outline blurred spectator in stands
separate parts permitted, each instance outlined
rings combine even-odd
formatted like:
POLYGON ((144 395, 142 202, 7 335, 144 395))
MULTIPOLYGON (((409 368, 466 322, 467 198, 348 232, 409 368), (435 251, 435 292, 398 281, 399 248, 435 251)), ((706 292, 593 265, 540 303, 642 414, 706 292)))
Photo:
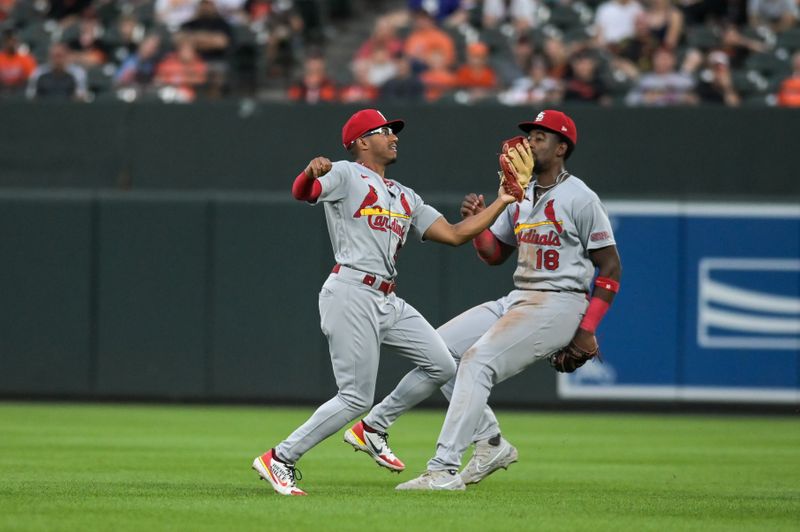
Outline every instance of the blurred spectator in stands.
POLYGON ((642 75, 627 96, 626 104, 636 106, 662 106, 696 104, 698 99, 694 91, 694 82, 689 75, 675 70, 676 60, 674 53, 666 48, 661 48, 654 53, 653 60, 653 72, 642 75))
POLYGON ((537 15, 540 5, 538 0, 483 0, 482 20, 484 28, 496 28, 508 23, 516 30, 517 34, 522 34, 538 26, 538 20, 537 15))
POLYGON ((27 90, 27 97, 33 99, 53 99, 83 101, 88 99, 86 72, 82 67, 69 63, 69 51, 64 43, 55 43, 50 46, 48 62, 35 70, 29 79, 27 90))
POLYGON ((563 80, 569 70, 569 65, 570 53, 565 44, 560 38, 554 37, 546 38, 543 48, 543 52, 549 66, 549 72, 550 76, 558 80, 563 80))
POLYGON ((398 57, 403 53, 403 41, 398 37, 396 28, 388 17, 381 17, 377 21, 374 29, 370 37, 360 45, 355 55, 355 59, 367 59, 372 55, 375 49, 382 49, 388 52, 393 58, 398 57))
POLYGON ((217 12, 230 24, 233 26, 244 24, 246 24, 249 18, 245 7, 246 3, 246 0, 214 0, 217 12))
POLYGON ((15 0, 0 0, 0 22, 1 22, 9 18, 11 14, 15 4, 15 0))
POLYGON ((120 64, 126 61, 129 57, 137 52, 140 44, 145 37, 146 30, 143 24, 132 14, 123 14, 118 20, 115 25, 109 32, 109 41, 111 41, 113 48, 110 52, 116 62, 120 64))
POLYGON ((728 56, 723 51, 715 50, 708 54, 705 68, 700 71, 696 91, 702 103, 721 104, 731 107, 735 107, 740 105, 741 100, 733 84, 728 56))
POLYGON ((133 86, 143 88, 153 83, 158 65, 160 61, 160 37, 157 35, 148 35, 140 44, 137 51, 126 59, 117 72, 114 79, 114 83, 119 87, 128 87, 133 86))
POLYGON ((425 86, 425 99, 429 102, 436 102, 456 87, 456 79, 455 75, 448 67, 444 53, 439 50, 434 50, 428 55, 429 63, 429 68, 420 74, 420 78, 425 86))
POLYGON ((369 57, 362 59, 358 59, 354 62, 363 63, 367 71, 367 75, 369 80, 372 85, 378 87, 396 75, 397 69, 395 58, 387 49, 378 47, 373 49, 369 57))
POLYGON ((793 27, 797 22, 798 18, 798 5, 796 0, 748 0, 747 7, 748 21, 750 26, 754 28, 765 26, 775 32, 781 32, 793 27))
POLYGON ((211 63, 216 62, 225 62, 232 47, 233 41, 233 30, 229 23, 221 16, 212 0, 199 0, 195 15, 181 26, 177 36, 192 43, 194 47, 204 61, 211 63))
POLYGON ((460 66, 455 73, 455 88, 465 91, 468 101, 472 102, 483 99, 493 94, 498 85, 497 78, 494 71, 488 64, 489 48, 484 42, 472 42, 467 47, 466 63, 460 66))
POLYGON ((196 97, 197 92, 207 81, 208 69, 206 64, 196 51, 191 41, 178 38, 176 42, 176 50, 165 57, 157 66, 155 74, 155 83, 157 87, 174 89, 175 93, 174 97, 166 98, 184 102, 193 101, 196 97))
POLYGON ((729 20, 738 16, 728 11, 735 6, 736 2, 744 2, 747 0, 676 0, 675 5, 680 9, 684 16, 684 22, 686 26, 701 25, 710 21, 717 22, 724 20, 729 20))
POLYGON ((792 72, 789 77, 782 81, 777 96, 777 102, 779 106, 788 107, 800 107, 800 51, 796 51, 792 56, 791 62, 792 66, 792 72))
POLYGON ((617 57, 612 60, 615 66, 625 72, 628 78, 634 79, 638 77, 640 73, 652 70, 652 58, 654 53, 660 46, 660 40, 651 30, 646 13, 641 13, 635 19, 635 32, 633 37, 621 43, 617 53, 617 57))
POLYGON ((528 73, 528 68, 535 54, 535 48, 534 43, 530 36, 526 34, 521 34, 510 42, 511 54, 502 53, 495 63, 495 70, 501 79, 503 86, 509 86, 516 80, 525 77, 528 73))
POLYGON ((548 66, 545 59, 540 57, 534 57, 530 65, 528 76, 517 79, 508 90, 499 95, 498 100, 502 103, 508 105, 530 105, 555 104, 560 103, 562 96, 561 83, 548 75, 548 66))
POLYGON ((578 53, 571 59, 569 72, 564 81, 564 91, 563 102, 568 103, 588 103, 604 105, 610 105, 611 99, 607 92, 606 86, 598 74, 598 67, 596 59, 589 53, 578 53))
POLYGON ((423 10, 430 14, 439 25, 455 27, 468 22, 469 16, 468 8, 471 9, 476 0, 408 0, 407 5, 408 11, 412 13, 419 10, 423 10))
POLYGON ((247 0, 245 7, 251 18, 251 26, 267 36, 265 50, 266 70, 268 77, 281 77, 285 79, 289 78, 301 52, 303 43, 304 21, 291 0, 247 0))
POLYGON ((0 49, 0 95, 4 93, 22 93, 28 80, 35 70, 37 66, 36 61, 32 56, 20 49, 20 43, 15 30, 9 28, 3 31, 2 36, 2 49, 0 49))
POLYGON ((404 47, 405 54, 412 62, 412 66, 417 71, 432 67, 432 63, 436 62, 445 67, 449 67, 453 65, 456 55, 455 46, 452 39, 448 34, 437 27, 435 21, 430 14, 423 10, 418 10, 413 13, 413 28, 406 40, 404 47))
POLYGON ((727 54, 733 69, 738 69, 743 67, 748 56, 752 53, 764 53, 770 48, 763 42, 755 38, 749 37, 742 33, 737 26, 731 23, 725 23, 722 30, 720 49, 727 54))
POLYGON ((326 63, 323 57, 316 55, 312 55, 305 60, 303 76, 302 80, 292 85, 288 91, 288 98, 292 101, 313 104, 324 102, 335 102, 338 98, 338 90, 336 84, 328 76, 326 70, 326 63))
POLYGON ((273 10, 272 4, 272 0, 246 0, 243 6, 248 23, 255 29, 263 30, 273 10))
POLYGON ((200 0, 194 17, 182 25, 175 37, 189 41, 208 67, 208 93, 212 98, 221 96, 225 85, 228 72, 228 60, 233 47, 233 30, 226 20, 222 18, 212 0, 200 0))
POLYGON ((66 43, 70 51, 72 63, 73 62, 87 69, 103 65, 106 61, 108 56, 108 48, 102 38, 104 30, 93 9, 89 8, 84 11, 78 24, 78 31, 76 35, 66 43))
MULTIPOLYGON (((713 48, 727 55, 730 68, 734 71, 744 68, 748 58, 752 53, 760 54, 769 51, 770 47, 759 39, 745 35, 735 24, 726 21, 720 28, 721 37, 718 44, 713 48)), ((681 70, 688 72, 695 72, 704 66, 707 59, 702 49, 692 48, 686 51, 681 70)))
POLYGON ((57 20, 62 27, 68 26, 77 21, 79 16, 83 11, 91 6, 93 0, 49 0, 49 8, 47 12, 47 18, 57 20))
POLYGON ((659 46, 676 49, 683 35, 684 19, 682 12, 674 6, 670 0, 646 0, 646 8, 643 15, 639 15, 635 20, 635 25, 638 20, 639 16, 643 16, 649 30, 657 42, 659 46))
POLYGON ((171 31, 179 30, 180 26, 192 19, 195 15, 197 6, 200 0, 157 0, 154 7, 156 19, 159 23, 164 25, 171 31))
POLYGON ((607 0, 598 6, 595 17, 596 40, 598 45, 605 47, 615 53, 621 43, 634 35, 636 17, 643 12, 642 6, 635 0, 607 0))
POLYGON ((363 69, 367 80, 374 87, 379 87, 396 75, 397 69, 395 59, 403 54, 403 41, 396 35, 397 29, 388 17, 384 16, 377 19, 375 27, 370 37, 360 45, 355 55, 354 62, 360 65, 353 64, 353 69, 363 69))
POLYGON ((420 102, 424 100, 425 87, 420 79, 414 72, 410 61, 404 57, 400 57, 395 61, 397 73, 394 78, 389 80, 380 87, 380 100, 384 102, 420 102))
POLYGON ((375 85, 370 82, 369 75, 369 64, 364 61, 353 61, 352 68, 354 79, 353 83, 344 87, 340 92, 340 101, 344 103, 366 103, 373 102, 377 99, 379 92, 375 85))

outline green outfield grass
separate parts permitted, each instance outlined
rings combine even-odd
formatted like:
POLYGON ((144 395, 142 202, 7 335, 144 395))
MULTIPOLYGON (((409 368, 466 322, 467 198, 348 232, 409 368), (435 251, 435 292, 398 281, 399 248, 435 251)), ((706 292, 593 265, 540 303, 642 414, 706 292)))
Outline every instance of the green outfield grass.
POLYGON ((374 532, 389 530, 507 530, 704 530, 800 530, 800 423, 797 418, 584 414, 499 412, 506 437, 519 448, 520 462, 463 492, 394 492, 394 486, 424 470, 443 419, 442 411, 418 411, 402 417, 392 429, 390 444, 409 467, 402 475, 390 474, 341 441, 341 432, 309 452, 298 465, 305 477, 299 484, 309 497, 279 497, 249 468, 254 456, 269 448, 304 420, 312 410, 296 408, 30 404, 0 403, 0 530, 152 531, 157 530, 340 530, 374 532))

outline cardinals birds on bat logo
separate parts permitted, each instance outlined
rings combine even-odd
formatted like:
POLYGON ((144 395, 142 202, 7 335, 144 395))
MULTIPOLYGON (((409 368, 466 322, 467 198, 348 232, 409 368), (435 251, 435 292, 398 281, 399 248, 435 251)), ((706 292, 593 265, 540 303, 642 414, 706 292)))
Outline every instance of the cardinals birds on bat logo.
POLYGON ((376 189, 371 185, 369 185, 369 191, 356 212, 354 213, 353 218, 360 218, 362 215, 362 211, 367 208, 374 205, 378 202, 378 195, 376 189))

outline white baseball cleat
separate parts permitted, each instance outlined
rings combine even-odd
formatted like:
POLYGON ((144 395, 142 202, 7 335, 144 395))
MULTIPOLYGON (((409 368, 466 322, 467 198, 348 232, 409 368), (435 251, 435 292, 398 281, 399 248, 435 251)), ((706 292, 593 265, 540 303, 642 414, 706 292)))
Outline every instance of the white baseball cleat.
POLYGON ((253 462, 252 467, 259 475, 263 479, 269 482, 277 493, 281 495, 292 496, 303 496, 308 494, 296 486, 296 471, 293 465, 286 464, 278 460, 274 456, 274 448, 265 453, 255 458, 253 462))
POLYGON ((440 470, 432 471, 428 470, 420 476, 414 479, 398 485, 395 489, 398 490, 465 490, 466 486, 461 477, 456 470, 440 470))
POLYGON ((359 421, 352 427, 345 432, 343 440, 353 446, 356 451, 362 451, 368 454, 381 466, 398 473, 406 468, 404 463, 395 456, 388 445, 388 434, 383 432, 370 432, 365 430, 363 421, 359 421))
POLYGON ((506 469, 511 464, 517 461, 518 455, 517 449, 501 436, 476 442, 473 456, 461 472, 461 476, 465 484, 476 484, 494 472, 501 468, 506 469), (497 445, 492 444, 497 440, 497 445))

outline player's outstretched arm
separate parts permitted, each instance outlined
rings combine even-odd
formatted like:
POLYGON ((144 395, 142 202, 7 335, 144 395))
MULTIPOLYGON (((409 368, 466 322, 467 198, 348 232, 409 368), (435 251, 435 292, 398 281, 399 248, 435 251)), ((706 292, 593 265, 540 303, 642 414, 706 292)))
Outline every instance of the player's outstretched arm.
MULTIPOLYGON (((479 257, 482 261, 489 265, 499 265, 503 263, 512 255, 516 248, 501 241, 492 233, 490 229, 485 229, 472 240, 473 246, 476 250, 479 257)), ((475 215, 485 209, 484 196, 471 193, 465 196, 461 205, 460 212, 463 218, 475 215)))
POLYGON ((505 209, 507 205, 516 201, 514 197, 504 192, 501 188, 495 201, 476 214, 467 217, 457 224, 451 224, 441 217, 426 230, 423 238, 454 246, 462 245, 475 237, 490 226, 505 209))
POLYGON ((324 157, 316 157, 310 161, 305 169, 295 178, 292 189, 292 193, 294 198, 300 201, 309 201, 314 202, 319 196, 321 192, 321 186, 317 179, 331 170, 332 164, 330 160, 324 157))

